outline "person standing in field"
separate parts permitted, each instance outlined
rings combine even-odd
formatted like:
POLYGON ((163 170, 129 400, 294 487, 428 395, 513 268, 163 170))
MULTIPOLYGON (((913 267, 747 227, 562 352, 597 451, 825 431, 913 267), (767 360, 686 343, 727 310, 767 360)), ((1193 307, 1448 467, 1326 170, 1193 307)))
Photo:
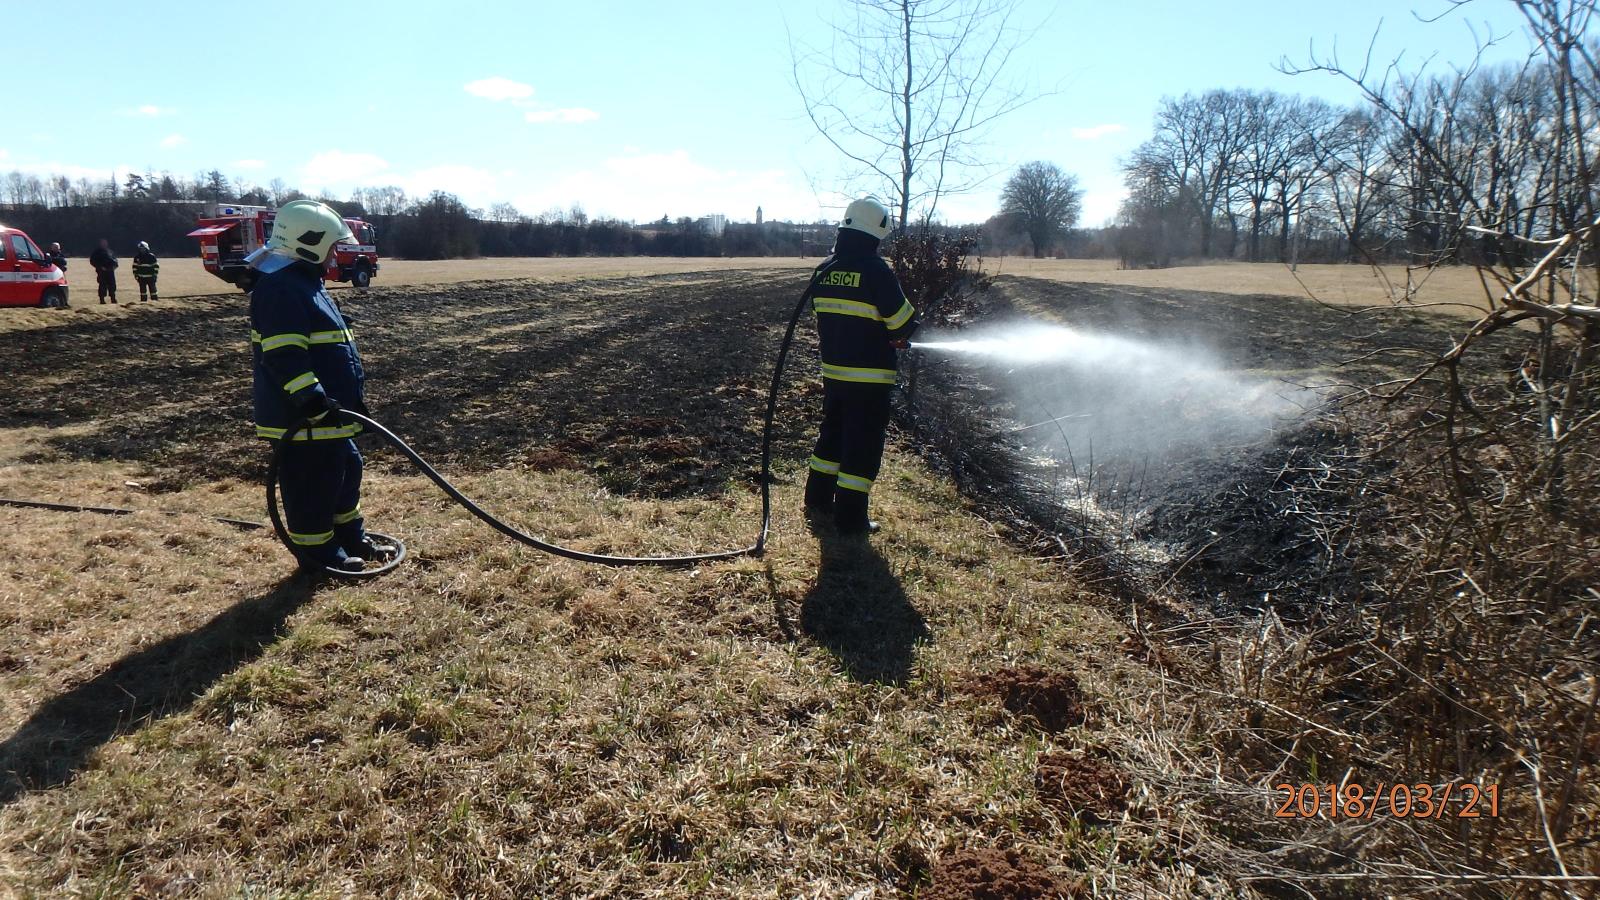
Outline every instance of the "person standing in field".
POLYGON ((96 273, 97 281, 97 290, 100 304, 104 305, 109 298, 110 303, 116 304, 116 288, 115 271, 119 264, 116 255, 111 251, 108 240, 101 239, 97 247, 92 253, 89 261, 96 273))
POLYGON ((151 251, 147 242, 139 241, 133 262, 132 271, 139 289, 141 301, 157 301, 157 281, 159 270, 158 258, 151 251))
POLYGON ((52 242, 47 253, 50 262, 64 273, 67 269, 68 261, 59 242, 52 242))
POLYGON ((362 426, 343 417, 344 408, 365 414, 364 369, 348 323, 324 286, 324 266, 336 243, 354 238, 339 213, 317 201, 297 200, 280 207, 266 245, 246 258, 255 276, 249 287, 256 434, 282 446, 280 477, 287 529, 304 568, 362 571, 366 560, 381 558, 390 548, 378 546, 365 534, 360 498, 363 461, 353 439, 362 426), (289 430, 303 422, 307 426, 290 435, 289 430))
POLYGON ((897 378, 897 353, 918 325, 915 313, 890 266, 879 256, 880 241, 891 232, 890 211, 875 199, 852 201, 838 231, 833 253, 817 271, 809 290, 817 320, 824 387, 823 416, 805 488, 805 506, 811 519, 829 519, 842 534, 869 534, 879 530, 868 514, 869 496, 880 469, 890 415, 890 397, 897 378))

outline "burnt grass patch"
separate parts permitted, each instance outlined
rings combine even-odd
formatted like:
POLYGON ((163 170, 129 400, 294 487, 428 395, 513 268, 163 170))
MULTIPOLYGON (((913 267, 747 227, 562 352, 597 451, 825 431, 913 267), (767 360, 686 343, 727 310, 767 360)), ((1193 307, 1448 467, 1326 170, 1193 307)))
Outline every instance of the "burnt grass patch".
MULTIPOLYGON (((615 494, 669 498, 716 495, 732 484, 759 484, 760 423, 774 356, 804 273, 737 271, 558 283, 523 281, 340 292, 336 297, 352 321, 368 376, 367 397, 372 414, 446 472, 478 473, 517 467, 540 470, 569 467, 590 472, 615 494)), ((253 438, 246 297, 235 294, 189 299, 182 307, 140 310, 121 318, 61 324, 9 335, 0 345, 0 371, 37 371, 40 358, 63 380, 60 389, 15 391, 0 397, 0 427, 71 428, 48 438, 32 462, 63 459, 136 461, 152 469, 156 487, 169 491, 221 478, 260 479, 267 458, 263 443, 253 438)), ((775 431, 775 458, 803 456, 821 391, 815 380, 815 330, 799 328, 775 431)), ((377 470, 409 471, 409 463, 373 438, 360 441, 377 470)))
POLYGON ((1369 401, 1371 386, 1415 373, 1420 355, 1448 347, 1456 321, 1404 308, 1364 311, 1326 306, 1304 298, 1238 295, 1061 282, 1005 276, 980 287, 966 287, 945 330, 1039 319, 1107 335, 1203 346, 1230 370, 1295 386, 1315 382, 1323 402, 1301 418, 1247 445, 1234 443, 1154 460, 1081 455, 1069 464, 1046 462, 1014 437, 1019 427, 1071 411, 1069 396, 1061 409, 1044 409, 1010 393, 1001 379, 952 357, 927 352, 915 358, 915 381, 897 405, 897 421, 934 468, 951 477, 980 510, 1026 547, 1069 561, 1082 575, 1114 595, 1161 601, 1150 612, 1168 623, 1193 615, 1257 614, 1269 608, 1287 621, 1301 620, 1332 599, 1361 599, 1362 586, 1345 551, 1381 507, 1365 494, 1364 483, 1392 463, 1372 456, 1363 438, 1385 414, 1369 401))

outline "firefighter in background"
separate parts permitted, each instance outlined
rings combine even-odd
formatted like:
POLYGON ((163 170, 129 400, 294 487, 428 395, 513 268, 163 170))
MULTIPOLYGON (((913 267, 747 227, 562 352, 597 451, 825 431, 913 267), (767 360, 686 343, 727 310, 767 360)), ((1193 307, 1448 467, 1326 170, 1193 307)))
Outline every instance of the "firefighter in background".
POLYGON ((347 321, 330 296, 323 282, 324 266, 336 243, 354 239, 341 215, 317 201, 298 200, 279 208, 270 239, 247 259, 256 276, 249 289, 254 385, 253 396, 257 436, 284 443, 280 475, 288 532, 305 567, 361 571, 366 560, 377 559, 387 551, 367 538, 360 501, 362 459, 353 439, 361 426, 342 417, 343 407, 365 414, 363 366, 347 321), (301 420, 311 426, 290 435, 287 430, 301 420))
POLYGON ((64 273, 67 269, 68 261, 64 254, 60 242, 53 242, 50 246, 47 254, 49 261, 64 273))
POLYGON ((833 253, 818 270, 810 290, 818 328, 824 384, 824 411, 805 490, 805 505, 813 520, 830 518, 841 534, 868 534, 879 530, 868 514, 869 495, 880 468, 890 414, 890 396, 897 377, 897 352, 917 326, 915 312, 889 265, 879 256, 880 241, 891 231, 889 210, 874 199, 852 201, 840 226, 833 253))
POLYGON ((141 241, 137 244, 137 251, 133 260, 132 271, 138 286, 141 301, 147 300, 152 301, 157 300, 157 280, 159 272, 158 258, 151 251, 147 242, 141 241))
POLYGON ((119 264, 117 258, 110 248, 108 240, 102 238, 90 257, 90 265, 96 271, 98 296, 100 304, 106 304, 108 297, 111 304, 116 304, 116 288, 115 271, 119 264))

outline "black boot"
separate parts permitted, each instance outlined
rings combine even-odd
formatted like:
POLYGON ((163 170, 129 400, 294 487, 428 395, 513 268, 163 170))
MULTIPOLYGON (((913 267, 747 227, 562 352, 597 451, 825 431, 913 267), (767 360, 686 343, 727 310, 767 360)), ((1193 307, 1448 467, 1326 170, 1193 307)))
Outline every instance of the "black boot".
POLYGON ((834 506, 834 523, 838 533, 846 535, 862 535, 875 533, 881 529, 879 525, 868 517, 868 494, 848 489, 838 491, 834 506))
POLYGON ((833 514, 836 483, 835 476, 811 470, 806 483, 804 501, 807 510, 828 515, 833 514))

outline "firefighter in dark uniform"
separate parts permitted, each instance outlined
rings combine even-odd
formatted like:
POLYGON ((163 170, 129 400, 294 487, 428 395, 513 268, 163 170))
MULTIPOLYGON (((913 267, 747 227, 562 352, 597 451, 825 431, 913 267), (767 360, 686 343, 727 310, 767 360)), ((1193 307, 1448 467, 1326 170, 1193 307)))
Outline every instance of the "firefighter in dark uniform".
POLYGON ((65 273, 68 265, 68 261, 59 242, 55 242, 51 244, 47 254, 51 263, 65 273))
POLYGON ((116 256, 110 249, 108 240, 101 239, 97 247, 91 254, 89 261, 97 276, 97 291, 100 304, 106 304, 108 297, 111 304, 116 304, 116 288, 115 271, 119 264, 116 256))
POLYGON ((889 210, 873 199, 852 201, 839 228, 833 255, 819 268, 810 289, 819 334, 824 392, 823 418, 810 466, 805 493, 806 510, 815 518, 831 518, 839 533, 864 534, 879 530, 868 514, 869 495, 879 471, 890 415, 890 397, 897 376, 897 353, 917 326, 916 314, 889 265, 878 255, 880 241, 891 232, 889 210))
POLYGON ((157 281, 159 270, 158 258, 151 251, 147 242, 140 241, 137 246, 137 251, 133 259, 132 272, 138 285, 141 301, 147 300, 152 301, 157 300, 157 281))
POLYGON ((360 498, 363 462, 353 440, 361 425, 344 419, 344 407, 365 414, 363 365, 347 320, 329 295, 323 281, 325 264, 336 243, 354 238, 340 214, 322 203, 301 199, 285 205, 277 213, 269 243, 247 258, 256 275, 249 288, 254 385, 253 396, 257 436, 276 442, 285 442, 280 476, 288 531, 303 565, 357 571, 386 552, 366 536, 360 498), (312 426, 290 435, 288 429, 304 419, 312 426))

